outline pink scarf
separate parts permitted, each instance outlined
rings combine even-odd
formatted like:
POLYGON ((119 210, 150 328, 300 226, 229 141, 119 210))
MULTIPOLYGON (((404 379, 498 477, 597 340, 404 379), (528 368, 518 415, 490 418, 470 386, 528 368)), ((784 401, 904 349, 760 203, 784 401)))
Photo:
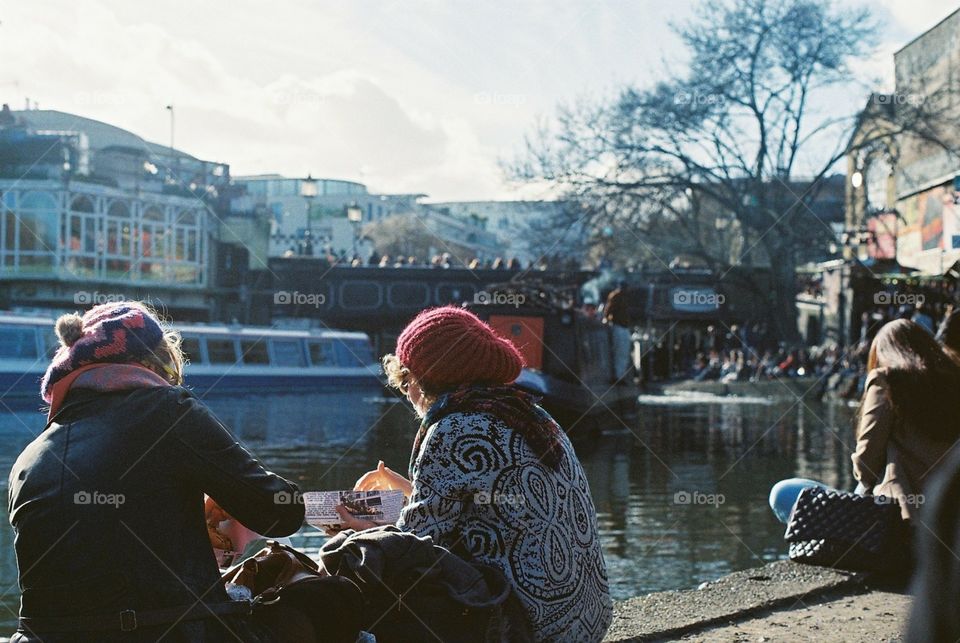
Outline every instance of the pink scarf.
POLYGON ((48 423, 61 408, 68 392, 74 388, 106 392, 151 387, 172 386, 169 382, 145 366, 129 363, 95 363, 78 368, 56 382, 51 391, 51 404, 48 414, 48 423))

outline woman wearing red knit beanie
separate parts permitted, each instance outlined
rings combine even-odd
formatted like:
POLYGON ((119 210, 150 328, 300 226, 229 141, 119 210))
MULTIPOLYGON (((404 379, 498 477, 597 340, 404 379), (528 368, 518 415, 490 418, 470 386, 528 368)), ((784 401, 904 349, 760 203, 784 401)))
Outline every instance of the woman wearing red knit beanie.
MULTIPOLYGON (((537 641, 600 641, 611 623, 612 613, 605 564, 597 534, 596 515, 584 472, 565 433, 533 397, 512 385, 524 365, 517 347, 467 310, 449 306, 422 311, 399 335, 395 354, 383 358, 388 381, 406 395, 422 421, 414 442, 408 470, 409 479, 381 464, 358 480, 357 490, 402 489, 409 499, 397 526, 420 535, 430 535, 436 543, 471 560, 496 566, 503 571, 524 607, 537 641)), ((370 526, 342 512, 345 527, 360 529, 370 526)))

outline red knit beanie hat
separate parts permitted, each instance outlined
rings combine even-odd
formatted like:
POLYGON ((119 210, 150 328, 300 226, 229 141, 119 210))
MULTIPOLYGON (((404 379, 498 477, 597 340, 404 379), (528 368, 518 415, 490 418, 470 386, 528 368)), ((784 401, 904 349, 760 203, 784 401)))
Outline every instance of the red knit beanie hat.
POLYGON ((498 335, 491 327, 467 310, 452 306, 423 310, 398 336, 396 354, 401 364, 406 367, 425 389, 434 393, 442 392, 464 384, 486 384, 499 385, 511 383, 518 377, 523 366, 522 356, 511 341, 498 335))

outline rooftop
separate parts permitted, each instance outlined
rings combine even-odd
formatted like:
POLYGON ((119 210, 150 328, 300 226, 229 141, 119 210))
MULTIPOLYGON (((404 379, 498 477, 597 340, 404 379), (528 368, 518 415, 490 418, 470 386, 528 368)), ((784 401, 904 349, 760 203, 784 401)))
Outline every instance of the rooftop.
POLYGON ((56 110, 16 110, 11 112, 18 122, 35 131, 79 131, 86 134, 91 150, 95 151, 110 147, 121 147, 141 149, 160 156, 172 156, 197 161, 195 157, 177 149, 172 150, 169 146, 150 142, 127 130, 93 119, 56 110))

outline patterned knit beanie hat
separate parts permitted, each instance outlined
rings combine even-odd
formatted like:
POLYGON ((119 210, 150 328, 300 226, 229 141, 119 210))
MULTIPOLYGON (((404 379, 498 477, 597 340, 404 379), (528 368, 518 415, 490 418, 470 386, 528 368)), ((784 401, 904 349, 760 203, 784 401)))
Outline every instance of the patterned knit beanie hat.
POLYGON ((143 305, 135 300, 102 304, 94 307, 81 317, 75 314, 61 316, 57 321, 56 330, 60 345, 41 382, 41 395, 46 402, 51 402, 53 385, 71 372, 83 366, 95 363, 137 363, 154 355, 164 338, 164 331, 158 319, 143 305))
POLYGON ((398 359, 428 392, 437 393, 452 389, 463 384, 482 384, 499 385, 511 383, 518 377, 523 366, 522 356, 511 341, 498 335, 491 327, 467 310, 452 305, 423 311, 398 336, 396 354, 398 359))

